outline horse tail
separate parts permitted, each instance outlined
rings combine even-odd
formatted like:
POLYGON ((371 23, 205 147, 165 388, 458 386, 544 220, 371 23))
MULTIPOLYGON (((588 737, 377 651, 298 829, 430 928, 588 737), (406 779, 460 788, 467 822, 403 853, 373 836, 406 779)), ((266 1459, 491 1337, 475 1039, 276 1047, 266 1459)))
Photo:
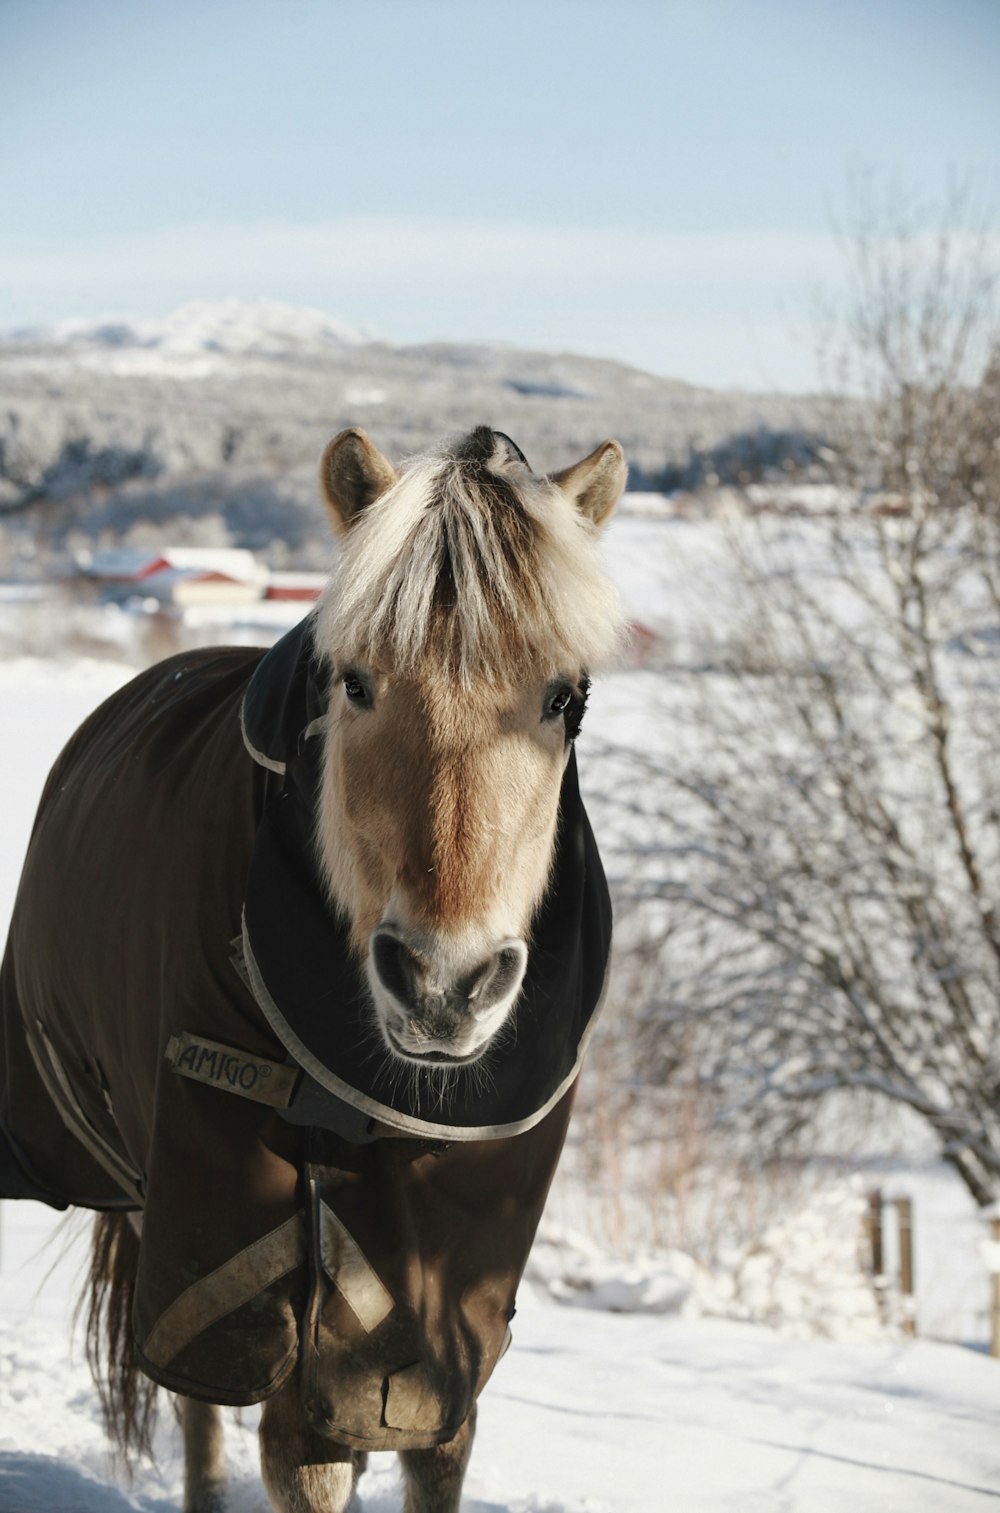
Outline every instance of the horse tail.
POLYGON ((104 1212, 95 1216, 90 1263, 77 1311, 85 1314, 85 1352, 99 1396, 107 1431, 124 1459, 151 1453, 151 1437, 155 1422, 156 1384, 142 1374, 135 1359, 131 1321, 139 1258, 139 1238, 128 1213, 104 1212))

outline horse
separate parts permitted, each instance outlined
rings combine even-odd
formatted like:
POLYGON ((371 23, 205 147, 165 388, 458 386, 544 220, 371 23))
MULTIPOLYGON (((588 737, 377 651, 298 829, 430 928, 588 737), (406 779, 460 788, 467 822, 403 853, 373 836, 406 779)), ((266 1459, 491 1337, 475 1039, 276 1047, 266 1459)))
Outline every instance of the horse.
POLYGON ((396 469, 359 428, 340 433, 323 452, 320 487, 340 546, 332 575, 314 610, 270 649, 210 648, 173 657, 141 673, 88 717, 57 760, 42 794, 1 967, 0 1194, 97 1210, 86 1300, 88 1349, 111 1434, 127 1454, 147 1446, 156 1389, 177 1393, 185 1452, 185 1513, 219 1513, 226 1485, 220 1405, 259 1403, 262 1481, 277 1513, 342 1513, 372 1449, 399 1452, 408 1513, 457 1511, 481 1391, 508 1344, 517 1288, 563 1143, 582 1057, 602 999, 610 945, 610 903, 576 780, 574 751, 591 673, 615 658, 623 621, 595 545, 626 484, 622 448, 609 440, 572 467, 538 476, 509 437, 483 426, 396 469))

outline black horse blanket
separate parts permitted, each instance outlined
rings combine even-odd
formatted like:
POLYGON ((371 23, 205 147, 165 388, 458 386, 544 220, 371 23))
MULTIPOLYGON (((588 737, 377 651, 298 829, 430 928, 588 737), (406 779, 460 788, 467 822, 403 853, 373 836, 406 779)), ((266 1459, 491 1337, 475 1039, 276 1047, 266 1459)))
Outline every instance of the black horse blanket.
POLYGON ((515 1034, 491 1051, 490 1079, 441 1097, 430 1081, 395 1083, 373 1050, 365 981, 321 889, 310 840, 326 683, 306 621, 270 651, 215 649, 175 657, 141 675, 101 706, 74 735, 48 778, 33 831, 0 975, 0 1196, 142 1211, 142 1241, 132 1326, 141 1367, 164 1387, 222 1403, 247 1404, 274 1393, 301 1360, 306 1408, 318 1429, 357 1448, 421 1448, 451 1438, 505 1347, 515 1296, 567 1127, 576 1075, 601 996, 610 940, 610 908, 596 847, 579 797, 572 754, 566 766, 553 878, 536 924, 515 1034))

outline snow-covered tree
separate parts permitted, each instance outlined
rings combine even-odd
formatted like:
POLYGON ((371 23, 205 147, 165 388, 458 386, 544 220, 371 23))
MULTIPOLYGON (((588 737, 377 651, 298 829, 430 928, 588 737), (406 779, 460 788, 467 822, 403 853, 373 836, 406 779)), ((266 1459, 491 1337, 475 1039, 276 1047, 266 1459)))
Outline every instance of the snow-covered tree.
POLYGON ((642 853, 631 890, 661 942, 642 1020, 643 1065, 650 1076, 667 1075, 683 1045, 686 1067, 726 1102, 775 1131, 800 1121, 829 1090, 861 1087, 920 1113, 980 1204, 1000 1198, 1000 353, 992 304, 995 283, 989 237, 867 226, 851 242, 851 296, 828 351, 849 397, 829 406, 827 458, 838 501, 834 517, 805 526, 775 519, 737 531, 739 603, 730 605, 725 654, 689 697, 670 691, 674 738, 666 755, 619 758, 646 778, 620 784, 618 807, 637 821, 642 853))

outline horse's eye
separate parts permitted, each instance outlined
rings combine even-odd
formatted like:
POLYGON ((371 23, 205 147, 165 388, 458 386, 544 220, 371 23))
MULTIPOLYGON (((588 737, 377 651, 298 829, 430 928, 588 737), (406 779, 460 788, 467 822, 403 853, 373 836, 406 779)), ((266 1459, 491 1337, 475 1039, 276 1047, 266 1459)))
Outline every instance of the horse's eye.
POLYGON ((554 722, 558 720, 562 722, 566 741, 573 742, 578 735, 586 707, 590 684, 586 674, 581 674, 577 684, 565 683, 551 687, 546 696, 545 719, 554 722))
POLYGON ((361 681, 355 674, 344 674, 343 683, 346 695, 351 702, 362 704, 367 702, 367 692, 361 681))

